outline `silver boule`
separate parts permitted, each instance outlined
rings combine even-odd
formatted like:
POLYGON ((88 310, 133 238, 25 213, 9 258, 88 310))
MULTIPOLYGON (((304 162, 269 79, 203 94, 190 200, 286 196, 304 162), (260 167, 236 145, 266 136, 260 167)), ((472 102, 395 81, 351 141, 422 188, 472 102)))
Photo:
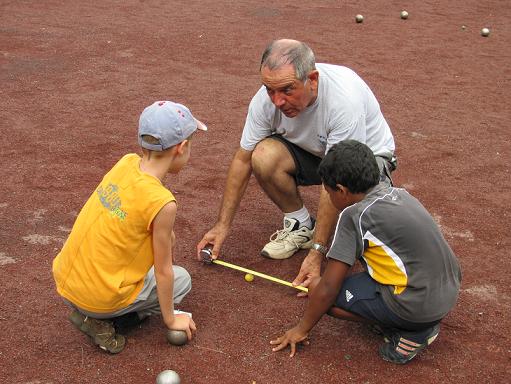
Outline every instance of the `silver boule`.
POLYGON ((359 14, 358 13, 355 17, 356 22, 358 23, 362 23, 364 19, 363 15, 359 14))
POLYGON ((157 376, 156 380, 156 384, 180 384, 181 381, 179 376, 175 371, 171 370, 165 370, 161 372, 157 376))
POLYGON ((404 11, 401 11, 400 15, 401 19, 407 19, 409 15, 407 11, 403 10, 404 11))
POLYGON ((482 28, 481 30, 481 34, 484 38, 485 37, 489 36, 490 32, 490 29, 485 27, 486 28, 482 28))
POLYGON ((180 346, 185 344, 189 341, 187 335, 185 331, 177 330, 168 330, 166 336, 169 343, 176 346, 180 346))

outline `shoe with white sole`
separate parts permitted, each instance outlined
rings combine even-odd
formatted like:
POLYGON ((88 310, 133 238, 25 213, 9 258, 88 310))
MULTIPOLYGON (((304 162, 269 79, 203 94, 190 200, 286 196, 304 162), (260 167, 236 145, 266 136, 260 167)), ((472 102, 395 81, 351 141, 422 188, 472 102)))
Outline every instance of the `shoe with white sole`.
POLYGON ((270 242, 265 245, 261 252, 262 256, 273 259, 286 259, 290 257, 300 249, 310 249, 312 245, 313 241, 314 228, 315 222, 313 218, 312 223, 312 230, 306 226, 299 226, 299 220, 284 217, 284 228, 273 233, 270 238, 270 242))

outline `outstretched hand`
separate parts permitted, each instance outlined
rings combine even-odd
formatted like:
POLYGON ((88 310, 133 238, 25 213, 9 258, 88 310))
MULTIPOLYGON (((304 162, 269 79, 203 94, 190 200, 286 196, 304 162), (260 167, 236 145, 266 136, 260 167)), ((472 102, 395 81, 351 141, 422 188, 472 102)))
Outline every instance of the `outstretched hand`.
POLYGON ((298 344, 302 343, 308 346, 309 342, 307 339, 308 333, 303 332, 296 326, 289 330, 283 335, 274 340, 270 341, 270 344, 275 346, 272 351, 276 352, 281 350, 285 348, 289 345, 291 349, 290 357, 293 357, 296 353, 298 344))
POLYGON ((227 236, 228 230, 225 228, 216 225, 205 234, 197 246, 197 260, 202 261, 202 257, 199 252, 208 245, 212 245, 212 259, 217 259, 220 253, 220 249, 227 236))

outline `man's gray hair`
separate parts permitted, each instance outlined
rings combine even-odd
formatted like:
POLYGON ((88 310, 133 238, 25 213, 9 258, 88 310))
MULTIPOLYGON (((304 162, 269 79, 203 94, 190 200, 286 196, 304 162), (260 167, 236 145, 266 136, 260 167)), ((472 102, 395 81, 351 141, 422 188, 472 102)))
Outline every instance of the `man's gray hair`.
POLYGON ((303 82, 307 79, 307 75, 312 71, 315 70, 315 58, 312 49, 306 44, 300 41, 283 39, 284 40, 274 40, 268 45, 263 53, 261 61, 260 70, 264 67, 266 67, 271 70, 277 69, 286 64, 292 64, 295 70, 295 75, 297 79, 303 82))

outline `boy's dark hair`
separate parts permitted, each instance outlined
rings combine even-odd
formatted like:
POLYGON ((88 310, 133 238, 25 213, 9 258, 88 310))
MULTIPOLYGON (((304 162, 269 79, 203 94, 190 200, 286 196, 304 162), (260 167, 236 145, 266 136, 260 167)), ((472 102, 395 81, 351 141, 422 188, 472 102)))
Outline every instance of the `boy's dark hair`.
POLYGON ((334 190, 337 190, 337 183, 347 188, 353 193, 364 193, 379 183, 380 173, 374 154, 368 146, 355 140, 346 140, 333 145, 319 165, 318 172, 324 184, 334 190))

